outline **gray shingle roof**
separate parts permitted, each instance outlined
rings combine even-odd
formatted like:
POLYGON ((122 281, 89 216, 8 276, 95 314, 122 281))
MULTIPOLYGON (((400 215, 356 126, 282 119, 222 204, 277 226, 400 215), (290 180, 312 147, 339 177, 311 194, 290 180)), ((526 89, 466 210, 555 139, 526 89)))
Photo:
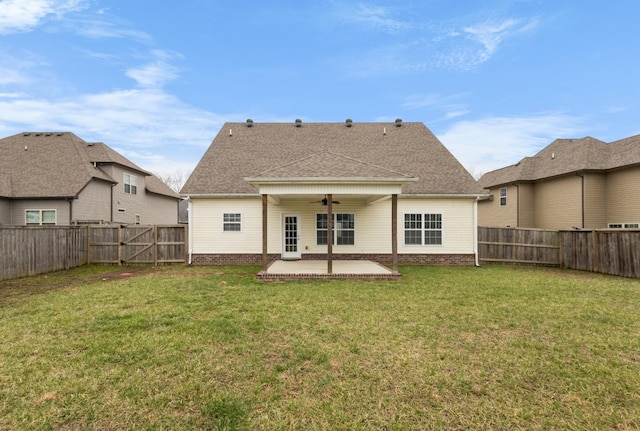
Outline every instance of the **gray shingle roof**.
POLYGON ((389 170, 385 168, 367 163, 361 162, 352 158, 329 152, 318 153, 290 163, 271 169, 256 176, 256 178, 403 178, 407 179, 412 178, 411 176, 389 170))
POLYGON ((640 164, 640 135, 608 143, 589 137, 578 139, 557 139, 532 157, 526 157, 516 164, 486 173, 478 180, 482 186, 487 188, 522 181, 534 181, 581 171, 602 171, 640 164))
POLYGON ((269 177, 291 178, 296 177, 336 178, 355 177, 390 178, 418 178, 414 183, 404 186, 403 193, 422 194, 483 194, 483 189, 423 123, 405 122, 398 128, 395 123, 360 123, 354 122, 350 128, 344 123, 302 123, 299 128, 293 123, 255 123, 249 128, 246 123, 225 123, 180 192, 186 195, 211 194, 254 194, 258 191, 246 182, 244 178, 269 177))
MULTIPOLYGON (((26 132, 0 139, 0 197, 13 198, 73 198, 93 179, 115 183, 119 183, 99 168, 99 163, 117 163, 145 174, 151 175, 103 144, 89 144, 71 132, 56 132, 50 133, 26 132)), ((178 195, 167 186, 162 193, 178 199, 178 195)))

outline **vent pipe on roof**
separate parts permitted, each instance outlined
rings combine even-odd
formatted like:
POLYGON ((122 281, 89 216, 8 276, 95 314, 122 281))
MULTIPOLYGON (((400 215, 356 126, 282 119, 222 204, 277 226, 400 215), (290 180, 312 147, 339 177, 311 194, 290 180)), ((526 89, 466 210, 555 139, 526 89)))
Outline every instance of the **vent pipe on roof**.
POLYGON ((296 127, 301 127, 302 125, 302 120, 300 119, 296 119, 295 122, 296 127))
POLYGON ((386 127, 383 127, 383 135, 386 135, 386 127))
POLYGON ((402 125, 402 119, 398 118, 395 121, 396 128, 397 127, 401 127, 402 125))
POLYGON ((353 123, 352 119, 348 118, 350 119, 346 119, 346 126, 348 127, 352 127, 353 123))
POLYGON ((229 135, 231 138, 232 134, 233 136, 232 129, 229 129, 229 135))
POLYGON ((253 125, 253 120, 251 119, 247 119, 246 122, 247 127, 252 127, 253 125))

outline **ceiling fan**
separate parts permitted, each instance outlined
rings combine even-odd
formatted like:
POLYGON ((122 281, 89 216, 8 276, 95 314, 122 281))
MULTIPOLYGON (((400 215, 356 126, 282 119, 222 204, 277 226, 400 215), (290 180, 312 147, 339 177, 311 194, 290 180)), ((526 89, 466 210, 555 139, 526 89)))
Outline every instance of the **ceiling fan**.
MULTIPOLYGON (((327 206, 328 202, 328 198, 325 196, 322 200, 310 202, 311 203, 322 203, 323 206, 327 206)), ((332 204, 340 204, 340 202, 339 201, 331 200, 332 204)))

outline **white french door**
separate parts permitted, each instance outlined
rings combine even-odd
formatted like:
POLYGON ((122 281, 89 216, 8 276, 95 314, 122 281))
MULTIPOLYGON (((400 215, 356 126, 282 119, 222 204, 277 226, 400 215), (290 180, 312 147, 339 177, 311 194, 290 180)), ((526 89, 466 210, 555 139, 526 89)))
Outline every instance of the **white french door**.
POLYGON ((282 259, 301 259, 301 252, 299 244, 300 240, 299 227, 299 223, 300 215, 284 214, 283 217, 283 238, 282 259))

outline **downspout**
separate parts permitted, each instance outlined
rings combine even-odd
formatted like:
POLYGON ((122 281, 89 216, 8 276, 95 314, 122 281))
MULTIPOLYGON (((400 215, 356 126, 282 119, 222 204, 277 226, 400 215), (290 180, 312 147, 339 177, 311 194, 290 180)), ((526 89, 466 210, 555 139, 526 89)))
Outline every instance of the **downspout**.
POLYGON ((475 198, 473 211, 474 219, 474 227, 473 250, 475 257, 475 267, 479 267, 478 240, 478 203, 479 197, 475 198))
POLYGON ((585 227, 585 176, 579 173, 575 174, 581 178, 581 228, 584 229, 585 227))
POLYGON ((73 215, 73 208, 72 206, 73 198, 69 198, 68 200, 69 206, 69 220, 68 224, 71 225, 72 225, 73 215))
POLYGON ((188 252, 188 265, 192 265, 193 243, 193 233, 192 206, 192 202, 190 198, 191 197, 187 197, 188 205, 187 212, 188 210, 188 243, 189 247, 188 252))

